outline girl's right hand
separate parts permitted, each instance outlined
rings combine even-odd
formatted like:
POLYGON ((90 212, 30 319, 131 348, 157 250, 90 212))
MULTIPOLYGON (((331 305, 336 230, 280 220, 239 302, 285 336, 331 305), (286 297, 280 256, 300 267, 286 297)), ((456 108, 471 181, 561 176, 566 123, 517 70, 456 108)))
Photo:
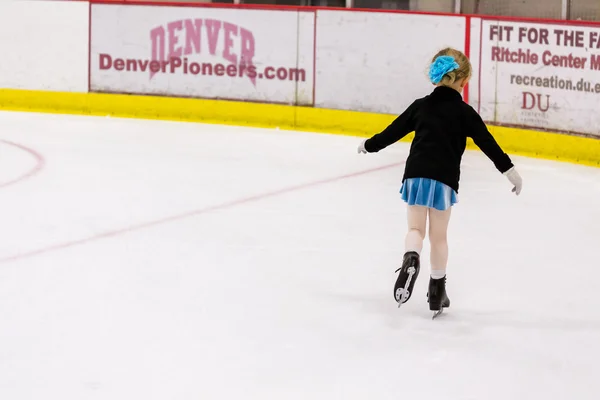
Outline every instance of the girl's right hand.
POLYGON ((508 179, 514 186, 512 190, 512 192, 516 193, 516 195, 519 195, 522 189, 522 179, 520 175, 516 170, 514 166, 513 167, 504 173, 504 174, 508 179))

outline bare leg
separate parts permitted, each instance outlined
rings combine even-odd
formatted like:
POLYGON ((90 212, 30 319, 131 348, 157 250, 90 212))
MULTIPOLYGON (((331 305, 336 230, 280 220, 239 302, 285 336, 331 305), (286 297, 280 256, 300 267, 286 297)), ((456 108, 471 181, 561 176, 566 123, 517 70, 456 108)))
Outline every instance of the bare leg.
POLYGON ((416 280, 419 274, 420 266, 420 256, 423 246, 423 242, 425 237, 427 217, 427 207, 409 205, 407 212, 408 231, 405 240, 405 253, 402 262, 402 266, 396 272, 400 271, 394 287, 394 295, 399 307, 410 298, 413 291, 416 280))
POLYGON ((419 254, 421 254, 424 239, 426 234, 427 212, 428 208, 419 206, 408 206, 408 213, 407 217, 408 227, 408 231, 405 240, 405 252, 409 252, 413 251, 419 254))
POLYGON ((435 279, 440 279, 446 274, 446 270, 448 258, 448 252, 447 231, 451 214, 451 208, 444 211, 442 211, 435 209, 429 209, 429 236, 431 247, 430 262, 431 260, 431 276, 435 279))

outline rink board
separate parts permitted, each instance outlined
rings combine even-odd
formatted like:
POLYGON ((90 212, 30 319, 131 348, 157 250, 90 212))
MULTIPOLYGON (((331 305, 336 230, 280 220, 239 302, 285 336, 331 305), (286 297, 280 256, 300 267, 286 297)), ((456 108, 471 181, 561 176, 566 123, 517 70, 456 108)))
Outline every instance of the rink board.
POLYGON ((479 111, 506 152, 600 166, 600 142, 589 137, 600 137, 600 114, 594 111, 600 106, 600 23, 548 21, 381 10, 353 10, 313 7, 283 7, 268 5, 183 4, 113 0, 66 2, 50 0, 46 2, 0 2, 0 30, 8 40, 0 40, 0 49, 7 58, 0 66, 0 98, 0 109, 202 122, 368 136, 381 131, 416 98, 430 93, 432 86, 426 77, 432 54, 446 45, 465 51, 476 71, 463 95, 466 102, 479 111), (587 64, 572 64, 566 56, 588 57, 587 64), (549 39, 560 40, 556 45, 542 40, 544 31, 549 39), (560 65, 546 65, 551 53, 560 65), (577 82, 573 90, 560 89, 569 82, 577 82), (257 80, 246 72, 256 66, 257 80))
MULTIPOLYGON (((0 109, 18 111, 41 112, 150 119, 168 120, 249 126, 318 132, 366 137, 381 131, 394 119, 395 115, 270 104, 200 99, 110 94, 95 94, 13 90, 0 90, 0 109)), ((584 137, 529 130, 511 127, 489 126, 491 132, 507 153, 595 166, 600 166, 600 140, 584 137)), ((467 149, 478 149, 470 140, 467 149)), ((407 141, 412 140, 412 134, 402 140, 407 141)))
POLYGON ((90 91, 238 100, 288 104, 313 105, 314 99, 315 16, 313 11, 290 11, 253 9, 239 10, 199 7, 169 7, 160 5, 92 4, 90 24, 90 91))

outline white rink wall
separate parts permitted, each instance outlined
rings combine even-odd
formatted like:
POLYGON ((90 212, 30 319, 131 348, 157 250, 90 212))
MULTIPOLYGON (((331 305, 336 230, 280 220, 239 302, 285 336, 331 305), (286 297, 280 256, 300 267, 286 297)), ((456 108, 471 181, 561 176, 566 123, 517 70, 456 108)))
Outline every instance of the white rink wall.
POLYGON ((600 25, 590 23, 512 20, 460 15, 437 15, 351 10, 253 8, 119 4, 92 4, 82 1, 44 1, 0 1, 0 49, 3 55, 0 71, 0 88, 77 92, 99 92, 149 94, 276 103, 391 114, 401 113, 415 98, 428 94, 433 88, 427 79, 427 68, 432 56, 441 48, 451 46, 466 52, 472 60, 474 74, 464 97, 490 123, 590 134, 600 136, 600 81, 600 25))
POLYGON ((89 4, 86 2, 45 1, 25 1, 3 0, 0 4, 0 54, 2 55, 0 63, 0 88, 73 92, 88 92, 89 4))
POLYGON ((441 48, 449 46, 465 51, 465 17, 440 16, 377 12, 317 11, 316 71, 316 106, 320 107, 394 114, 405 108, 416 98, 430 91, 432 87, 427 78, 428 67, 432 58, 441 48))

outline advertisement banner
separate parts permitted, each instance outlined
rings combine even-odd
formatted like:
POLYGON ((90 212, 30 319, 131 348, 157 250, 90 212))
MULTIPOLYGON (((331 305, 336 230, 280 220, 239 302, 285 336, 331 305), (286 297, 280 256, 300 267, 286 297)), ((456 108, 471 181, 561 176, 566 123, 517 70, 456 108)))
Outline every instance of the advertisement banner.
POLYGON ((481 75, 479 92, 481 96, 480 111, 485 121, 544 129, 600 135, 600 39, 600 27, 490 20, 482 20, 481 64, 479 68, 481 75))
POLYGON ((183 7, 92 4, 90 68, 92 91, 240 100, 309 105, 313 105, 314 59, 314 12, 183 7))

